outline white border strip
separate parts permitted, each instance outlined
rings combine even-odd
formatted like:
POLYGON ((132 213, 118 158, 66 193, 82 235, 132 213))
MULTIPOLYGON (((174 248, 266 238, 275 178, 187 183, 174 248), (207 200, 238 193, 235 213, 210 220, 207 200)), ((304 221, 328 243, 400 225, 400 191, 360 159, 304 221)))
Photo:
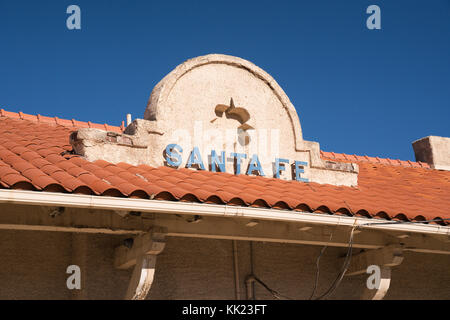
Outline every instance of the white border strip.
POLYGON ((303 212, 297 212, 284 210, 234 206, 200 203, 191 203, 176 201, 169 201, 112 197, 33 191, 0 189, 0 203, 5 203, 31 205, 56 206, 124 211, 134 211, 156 213, 200 215, 224 217, 235 217, 266 220, 296 222, 300 223, 330 225, 338 225, 352 227, 357 225, 363 228, 396 231, 426 233, 433 234, 450 235, 450 227, 431 224, 409 223, 391 223, 387 220, 382 220, 334 215, 303 212), (368 223, 372 225, 363 225, 368 223))

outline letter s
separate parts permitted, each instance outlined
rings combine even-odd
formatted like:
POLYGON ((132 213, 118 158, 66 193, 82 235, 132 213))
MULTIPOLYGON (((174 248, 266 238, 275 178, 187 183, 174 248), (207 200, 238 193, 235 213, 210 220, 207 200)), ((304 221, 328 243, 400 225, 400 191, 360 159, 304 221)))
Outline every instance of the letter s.
POLYGON ((168 144, 165 150, 165 159, 168 165, 170 166, 177 167, 181 165, 182 161, 181 155, 180 155, 183 151, 183 150, 180 145, 174 144, 168 144), (179 152, 173 152, 175 151, 173 150, 177 151, 179 152))

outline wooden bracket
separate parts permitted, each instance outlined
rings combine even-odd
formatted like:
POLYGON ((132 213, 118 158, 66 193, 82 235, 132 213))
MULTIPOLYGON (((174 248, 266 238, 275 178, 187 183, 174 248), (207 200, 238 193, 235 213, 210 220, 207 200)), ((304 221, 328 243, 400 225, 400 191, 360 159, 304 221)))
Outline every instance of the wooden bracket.
POLYGON ((367 268, 372 265, 378 266, 380 269, 379 280, 379 284, 377 288, 371 289, 370 290, 366 284, 365 290, 360 299, 369 300, 382 300, 389 288, 391 279, 391 268, 400 265, 403 260, 403 250, 401 246, 397 245, 388 245, 388 246, 378 249, 364 251, 352 257, 350 265, 346 273, 346 276, 359 275, 367 272, 367 268))
POLYGON ((114 263, 116 268, 121 269, 127 269, 134 266, 134 268, 125 298, 127 300, 141 300, 145 299, 152 285, 156 266, 156 256, 161 253, 165 246, 165 237, 168 231, 164 228, 153 228, 150 232, 136 236, 132 241, 128 241, 126 244, 120 246, 115 249, 115 256, 114 263))

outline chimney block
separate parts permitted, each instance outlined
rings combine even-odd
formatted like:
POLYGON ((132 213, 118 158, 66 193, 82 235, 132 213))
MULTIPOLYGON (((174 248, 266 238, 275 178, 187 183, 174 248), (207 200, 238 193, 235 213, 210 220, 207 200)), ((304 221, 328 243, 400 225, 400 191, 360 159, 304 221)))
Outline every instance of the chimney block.
POLYGON ((445 137, 433 136, 428 136, 415 141, 412 144, 415 154, 416 161, 419 161, 427 163, 434 169, 442 170, 446 170, 450 171, 450 138, 445 137))

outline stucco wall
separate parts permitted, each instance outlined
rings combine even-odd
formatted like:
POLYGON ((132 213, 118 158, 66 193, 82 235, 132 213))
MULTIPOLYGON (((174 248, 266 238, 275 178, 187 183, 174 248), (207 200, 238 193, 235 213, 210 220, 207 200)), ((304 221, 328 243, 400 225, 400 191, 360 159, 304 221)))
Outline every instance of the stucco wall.
MULTIPOLYGON (((121 299, 125 293, 132 270, 121 271, 113 268, 113 248, 119 245, 123 237, 107 235, 77 235, 68 233, 0 230, 0 299, 121 299), (82 271, 82 290, 67 290, 66 285, 66 267, 71 264, 78 264, 82 271)), ((166 248, 158 257, 154 284, 149 295, 148 299, 235 299, 235 291, 232 241, 188 238, 168 238, 166 248)), ((287 296, 300 299, 307 299, 312 291, 315 273, 315 260, 322 247, 285 244, 254 242, 252 245, 254 274, 274 289, 287 296)), ((405 259, 401 265, 393 269, 392 283, 386 299, 450 299, 450 256, 405 252, 405 259)), ((317 294, 324 293, 336 275, 340 266, 337 258, 345 253, 345 249, 329 247, 321 260, 320 277, 317 294)), ((354 277, 346 277, 332 298, 357 299, 364 287, 367 275, 354 277)), ((245 298, 245 278, 250 272, 250 242, 237 241, 241 296, 245 298)), ((258 285, 254 285, 256 299, 271 299, 270 294, 258 285)))
POLYGON ((0 230, 0 299, 46 299, 50 298, 59 299, 69 299, 72 293, 66 289, 66 268, 70 264, 71 246, 71 234, 67 233, 63 233, 11 231, 0 230))

